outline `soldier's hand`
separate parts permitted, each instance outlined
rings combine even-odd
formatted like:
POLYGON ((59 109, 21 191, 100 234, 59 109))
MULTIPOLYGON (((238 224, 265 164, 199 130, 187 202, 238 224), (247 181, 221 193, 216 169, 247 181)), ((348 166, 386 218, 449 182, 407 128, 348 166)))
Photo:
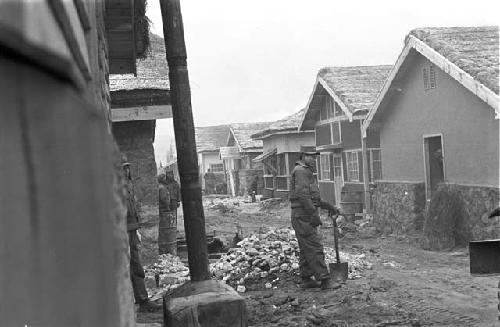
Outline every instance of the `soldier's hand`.
POLYGON ((310 225, 314 227, 316 227, 322 224, 319 214, 317 212, 311 216, 311 220, 310 225))

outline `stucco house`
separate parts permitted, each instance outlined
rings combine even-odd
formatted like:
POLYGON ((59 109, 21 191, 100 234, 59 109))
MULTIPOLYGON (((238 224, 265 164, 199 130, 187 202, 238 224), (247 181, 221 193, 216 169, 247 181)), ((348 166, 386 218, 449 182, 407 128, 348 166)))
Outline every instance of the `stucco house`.
POLYGON ((224 167, 226 174, 226 178, 228 186, 228 193, 233 196, 243 195, 248 192, 248 186, 256 175, 258 179, 258 194, 262 194, 263 178, 262 163, 251 161, 262 153, 263 149, 262 141, 253 139, 250 136, 266 128, 271 124, 268 122, 259 122, 257 123, 241 123, 231 124, 227 139, 226 146, 220 148, 220 157, 224 162, 224 167))
POLYGON ((438 184, 445 183, 460 193, 470 217, 470 229, 473 237, 494 236, 493 230, 482 217, 499 203, 499 52, 499 27, 454 27, 450 28, 424 28, 411 31, 406 38, 404 47, 373 107, 363 125, 364 137, 374 133, 379 134, 382 160, 382 179, 376 182, 374 202, 376 221, 392 231, 403 232, 421 228, 423 214, 433 192, 438 184))
POLYGON ((379 139, 377 133, 369 133, 363 144, 361 134, 361 125, 371 107, 375 101, 389 73, 391 66, 382 65, 376 66, 341 67, 325 67, 318 72, 316 81, 299 127, 299 131, 314 129, 316 150, 321 153, 318 159, 318 182, 322 198, 330 203, 341 206, 344 213, 352 215, 361 215, 367 203, 365 193, 369 191, 364 184, 365 180, 370 182, 381 178, 381 164, 379 139), (362 156, 363 151, 368 156, 362 156))
POLYGON ((220 156, 220 149, 222 146, 226 146, 230 127, 229 125, 216 125, 218 126, 195 127, 196 146, 197 148, 200 179, 202 185, 202 189, 207 190, 204 176, 207 173, 208 169, 215 175, 216 183, 226 183, 226 176, 224 168, 224 163, 220 156))
POLYGON ((143 204, 158 205, 158 196, 157 173, 153 145, 155 134, 156 119, 172 118, 170 98, 170 86, 168 78, 168 67, 165 52, 165 44, 163 38, 153 34, 149 34, 150 48, 145 58, 136 61, 136 74, 111 74, 109 78, 111 94, 111 117, 113 134, 121 152, 126 154, 128 161, 132 163, 131 168, 132 176, 138 200, 143 204))
POLYGON ((261 162, 263 165, 263 178, 264 182, 263 189, 263 198, 281 198, 288 199, 290 184, 290 177, 296 162, 299 160, 301 146, 314 146, 315 142, 314 130, 299 131, 298 128, 303 116, 305 109, 301 110, 284 118, 272 123, 268 128, 250 136, 256 140, 262 140, 263 146, 263 153, 252 160, 256 163, 261 162))

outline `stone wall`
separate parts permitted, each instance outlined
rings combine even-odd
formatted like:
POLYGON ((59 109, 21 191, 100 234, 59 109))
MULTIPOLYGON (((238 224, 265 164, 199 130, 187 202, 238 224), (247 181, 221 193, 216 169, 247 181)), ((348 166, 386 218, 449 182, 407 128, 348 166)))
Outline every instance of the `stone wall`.
POLYGON ((387 233, 395 233, 397 234, 421 231, 423 226, 425 205, 425 184, 417 182, 395 182, 377 181, 373 190, 374 208, 374 222, 378 230, 387 233))
POLYGON ((471 186, 455 184, 447 184, 446 186, 450 189, 459 193, 464 203, 464 208, 468 217, 468 223, 465 227, 470 231, 471 240, 477 240, 495 238, 500 238, 500 222, 499 218, 491 219, 487 218, 488 214, 494 209, 499 206, 500 196, 500 189, 495 187, 479 186, 471 186))
POLYGON ((113 123, 113 133, 121 152, 126 154, 129 162, 131 163, 131 171, 137 198, 141 204, 154 205, 158 204, 157 170, 155 161, 153 145, 155 129, 155 120, 147 120, 145 121, 139 121, 117 122, 113 123))

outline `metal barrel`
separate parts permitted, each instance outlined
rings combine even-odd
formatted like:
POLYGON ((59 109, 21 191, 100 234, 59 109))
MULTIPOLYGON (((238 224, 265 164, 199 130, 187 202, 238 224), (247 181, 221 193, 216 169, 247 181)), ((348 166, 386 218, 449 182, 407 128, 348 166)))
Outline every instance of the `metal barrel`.
POLYGON ((158 237, 158 244, 159 254, 165 254, 169 253, 175 255, 177 254, 177 243, 176 239, 177 229, 177 210, 172 211, 160 212, 159 228, 158 237))

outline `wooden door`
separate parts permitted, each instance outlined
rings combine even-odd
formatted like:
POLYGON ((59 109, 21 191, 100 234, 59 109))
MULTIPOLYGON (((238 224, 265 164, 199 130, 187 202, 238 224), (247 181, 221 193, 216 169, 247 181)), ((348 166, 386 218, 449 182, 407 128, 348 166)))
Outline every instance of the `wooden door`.
POLYGON ((429 136, 424 136, 424 164, 426 180, 426 196, 429 200, 432 194, 432 193, 436 188, 438 184, 444 181, 445 177, 443 144, 442 139, 442 135, 433 135, 429 136))
POLYGON ((341 199, 341 194, 342 188, 344 184, 343 176, 342 161, 342 157, 340 153, 334 153, 333 156, 332 160, 333 166, 333 177, 334 181, 335 195, 336 205, 340 205, 341 199))

